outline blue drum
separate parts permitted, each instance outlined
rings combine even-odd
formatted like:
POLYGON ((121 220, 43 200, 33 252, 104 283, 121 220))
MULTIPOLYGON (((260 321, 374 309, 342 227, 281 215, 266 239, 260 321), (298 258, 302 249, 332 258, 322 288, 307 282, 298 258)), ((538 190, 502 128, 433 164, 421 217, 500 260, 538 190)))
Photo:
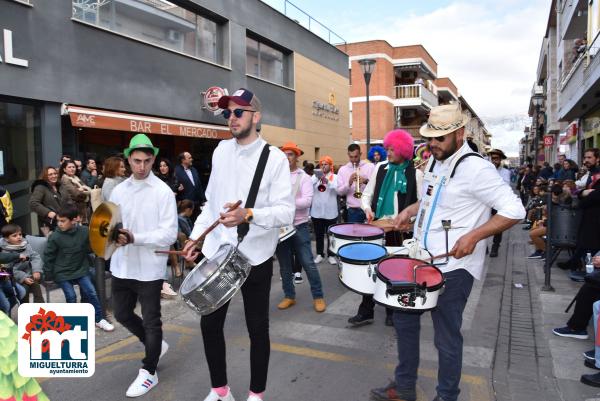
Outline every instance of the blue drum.
POLYGON ((387 251, 384 246, 372 243, 362 242, 364 243, 352 243, 341 246, 338 251, 339 279, 344 286, 353 291, 363 295, 369 294, 374 295, 376 278, 376 270, 375 268, 380 260, 387 256, 387 251))

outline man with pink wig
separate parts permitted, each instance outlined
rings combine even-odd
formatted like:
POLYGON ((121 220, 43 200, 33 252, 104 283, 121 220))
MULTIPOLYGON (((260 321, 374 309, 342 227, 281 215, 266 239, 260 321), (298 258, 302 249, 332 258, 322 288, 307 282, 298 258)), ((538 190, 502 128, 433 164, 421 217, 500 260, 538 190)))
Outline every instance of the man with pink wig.
MULTIPOLYGON (((384 138, 384 147, 387 153, 387 159, 377 164, 364 190, 361 200, 361 206, 367 218, 367 222, 387 218, 393 218, 406 207, 416 202, 418 197, 415 169, 412 164, 413 148, 414 140, 408 132, 399 129, 388 132, 384 138)), ((361 326, 373 322, 375 304, 372 295, 364 295, 356 315, 347 321, 355 326, 361 326)), ((404 239, 411 238, 409 234, 396 231, 386 233, 386 246, 401 246, 404 239)), ((393 326, 392 309, 386 308, 386 316, 385 325, 393 326)))

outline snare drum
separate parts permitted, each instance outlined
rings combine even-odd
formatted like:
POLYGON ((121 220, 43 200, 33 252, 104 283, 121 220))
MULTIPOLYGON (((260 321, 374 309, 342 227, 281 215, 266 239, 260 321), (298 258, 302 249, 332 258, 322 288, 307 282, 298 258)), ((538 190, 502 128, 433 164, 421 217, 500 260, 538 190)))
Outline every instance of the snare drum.
POLYGON ((232 245, 227 244, 221 246, 217 252, 210 260, 206 258, 199 262, 196 266, 186 277, 179 290, 183 299, 188 306, 201 315, 207 315, 218 309, 231 299, 239 290, 250 273, 251 265, 243 255, 232 245))
POLYGON ((329 240, 330 245, 329 250, 333 253, 337 255, 338 250, 344 245, 351 243, 365 242, 383 245, 385 233, 383 229, 372 225, 356 223, 343 223, 330 226, 328 230, 329 240))
POLYGON ((375 268, 378 262, 387 255, 386 248, 380 245, 371 243, 350 243, 340 247, 338 251, 339 277, 342 284, 347 288, 357 293, 364 295, 368 294, 370 295, 374 294, 376 277, 375 268))
POLYGON ((286 240, 295 234, 297 230, 296 229, 294 225, 290 225, 290 226, 281 227, 280 229, 278 242, 280 243, 286 240))
POLYGON ((397 310, 426 311, 436 307, 438 298, 445 281, 442 273, 438 268, 421 260, 398 256, 390 256, 380 261, 376 269, 377 279, 375 285, 374 300, 378 303, 397 310))

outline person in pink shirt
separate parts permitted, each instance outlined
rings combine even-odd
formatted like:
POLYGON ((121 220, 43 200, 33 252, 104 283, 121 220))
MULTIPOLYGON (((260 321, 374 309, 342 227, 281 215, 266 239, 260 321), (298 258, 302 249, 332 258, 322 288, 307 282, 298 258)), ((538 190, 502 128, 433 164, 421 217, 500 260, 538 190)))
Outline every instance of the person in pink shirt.
POLYGON ((367 217, 361 207, 361 199, 353 196, 356 191, 356 165, 359 169, 359 181, 360 191, 363 191, 371 176, 375 166, 376 165, 366 160, 361 160, 361 150, 359 144, 350 144, 348 147, 348 154, 349 162, 340 168, 338 172, 338 186, 337 191, 340 196, 345 196, 347 211, 347 215, 346 222, 351 223, 364 223, 367 217))
POLYGON ((278 244, 276 251, 277 258, 279 262, 284 298, 278 305, 278 309, 288 309, 295 304, 295 289, 293 281, 293 253, 299 260, 301 265, 306 272, 312 294, 315 311, 322 312, 326 309, 319 272, 313 258, 309 228, 309 212, 314 192, 311 178, 301 169, 297 167, 299 157, 304 153, 294 142, 288 142, 280 148, 286 155, 288 159, 291 175, 292 193, 295 199, 295 211, 294 224, 296 231, 292 236, 278 244))

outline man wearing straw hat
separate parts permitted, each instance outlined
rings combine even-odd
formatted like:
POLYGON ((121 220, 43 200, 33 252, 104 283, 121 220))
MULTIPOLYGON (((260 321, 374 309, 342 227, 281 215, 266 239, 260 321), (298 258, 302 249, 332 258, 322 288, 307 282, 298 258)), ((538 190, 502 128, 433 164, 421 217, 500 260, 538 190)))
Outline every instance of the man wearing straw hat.
POLYGON ((152 173, 152 166, 159 151, 145 134, 137 134, 131 139, 129 147, 124 151, 132 170, 132 176, 114 188, 109 200, 119 206, 124 228, 118 236, 119 247, 111 257, 112 293, 115 319, 133 334, 138 337, 145 347, 145 356, 137 377, 129 387, 126 393, 126 397, 137 397, 145 394, 158 384, 158 378, 156 370, 159 360, 167 351, 168 345, 163 339, 162 331, 160 295, 166 271, 167 256, 155 254, 155 250, 166 250, 176 241, 178 229, 176 204, 174 194, 167 185, 152 173), (134 311, 138 300, 141 306, 141 319, 134 311))
MULTIPOLYGON (((422 189, 422 198, 399 213, 395 220, 397 229, 411 230, 411 218, 416 217, 413 230, 421 248, 428 250, 433 255, 445 254, 447 246, 452 256, 438 265, 444 276, 445 288, 431 314, 434 328, 434 343, 438 353, 439 365, 436 401, 457 401, 462 367, 462 355, 463 341, 461 332, 462 316, 474 279, 480 279, 483 274, 486 244, 483 239, 509 228, 525 217, 525 211, 519 199, 497 173, 493 165, 471 150, 465 140, 464 127, 470 118, 462 112, 459 104, 450 104, 432 108, 427 124, 420 128, 420 133, 428 142, 432 155, 427 166, 422 189), (497 209, 498 213, 490 218, 491 208, 497 209), (448 228, 447 241, 444 226, 448 228)), ((395 311, 393 318, 398 338, 398 364, 395 370, 395 381, 386 387, 372 390, 374 400, 396 400, 415 401, 417 375, 419 363, 420 314, 395 311)))
MULTIPOLYGON (((502 166, 502 160, 508 159, 502 150, 498 149, 491 149, 488 153, 490 160, 495 167, 499 174, 506 183, 510 186, 510 171, 502 166)), ((501 244, 502 238, 502 232, 493 235, 493 241, 491 250, 489 254, 490 257, 497 257, 499 248, 501 244)), ((492 215, 496 214, 496 210, 492 208, 492 215)))

